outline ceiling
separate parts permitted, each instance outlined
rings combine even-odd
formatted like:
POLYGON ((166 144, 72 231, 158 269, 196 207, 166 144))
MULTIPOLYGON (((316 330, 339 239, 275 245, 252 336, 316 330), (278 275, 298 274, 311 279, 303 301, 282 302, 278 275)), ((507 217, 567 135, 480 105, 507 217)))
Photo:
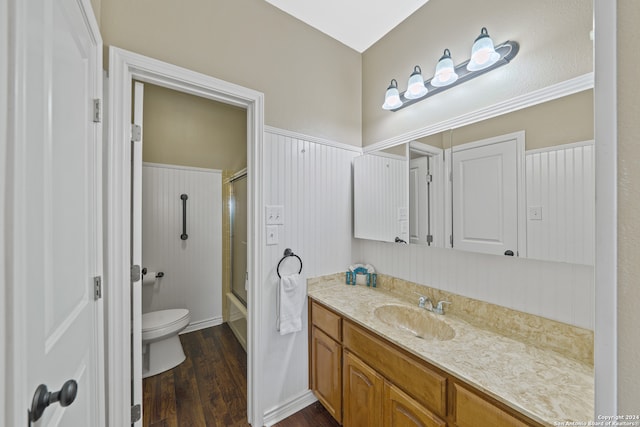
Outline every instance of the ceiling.
POLYGON ((428 1, 429 0, 330 0, 265 0, 265 1, 361 53, 372 45, 428 1))

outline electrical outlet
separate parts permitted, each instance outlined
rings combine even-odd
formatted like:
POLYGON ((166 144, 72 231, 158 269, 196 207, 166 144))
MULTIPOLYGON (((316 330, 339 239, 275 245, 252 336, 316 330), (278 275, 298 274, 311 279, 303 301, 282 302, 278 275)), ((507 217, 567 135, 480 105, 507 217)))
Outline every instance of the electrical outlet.
POLYGON ((542 220, 542 207, 540 206, 530 206, 529 208, 528 206, 527 214, 528 220, 542 220))

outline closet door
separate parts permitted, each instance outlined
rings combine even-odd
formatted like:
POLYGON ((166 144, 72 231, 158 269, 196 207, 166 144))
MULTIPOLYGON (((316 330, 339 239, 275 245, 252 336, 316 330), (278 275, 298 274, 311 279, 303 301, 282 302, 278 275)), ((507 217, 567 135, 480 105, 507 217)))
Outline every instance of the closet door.
POLYGON ((519 158, 518 139, 511 135, 477 142, 454 147, 453 154, 452 192, 453 204, 453 247, 457 249, 501 255, 518 255, 518 223, 519 205, 518 201, 519 173, 519 158))

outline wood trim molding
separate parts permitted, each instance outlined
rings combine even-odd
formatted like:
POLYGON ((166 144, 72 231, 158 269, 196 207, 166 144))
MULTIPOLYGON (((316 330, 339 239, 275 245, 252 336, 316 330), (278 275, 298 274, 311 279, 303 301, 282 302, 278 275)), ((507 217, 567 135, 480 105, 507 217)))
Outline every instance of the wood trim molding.
POLYGON ((300 139, 306 141, 314 143, 328 146, 341 149, 362 153, 362 148, 360 147, 317 137, 315 137, 300 133, 270 126, 265 126, 265 132, 266 132, 296 139, 300 139))
POLYGON ((130 231, 129 219, 130 205, 130 152, 129 148, 130 130, 131 82, 134 79, 247 109, 247 168, 249 172, 248 193, 248 245, 249 299, 251 303, 248 316, 248 419, 254 425, 262 425, 263 415, 261 400, 262 382, 262 367, 259 357, 252 357, 261 352, 260 327, 262 293, 259 284, 263 281, 259 274, 262 263, 262 252, 263 226, 261 222, 262 190, 261 186, 264 128, 264 95, 259 92, 180 67, 111 46, 109 50, 110 61, 109 104, 109 140, 106 149, 106 240, 106 253, 105 278, 108 282, 106 296, 108 335, 107 361, 108 365, 107 385, 109 426, 130 425, 130 361, 128 356, 131 351, 129 336, 131 326, 129 316, 130 299, 128 287, 121 285, 129 283, 130 231))
POLYGON ((280 405, 265 412, 264 417, 264 426, 269 427, 292 415, 317 401, 317 399, 311 390, 307 390, 291 400, 280 405))
POLYGON ((223 322, 222 316, 217 316, 212 318, 190 323, 184 330, 179 333, 184 334, 211 327, 217 326, 222 324, 223 322))
POLYGON ((380 150, 447 130, 457 128, 529 107, 589 89, 594 88, 594 73, 588 73, 572 79, 543 88, 466 114, 418 129, 363 147, 363 153, 380 150))

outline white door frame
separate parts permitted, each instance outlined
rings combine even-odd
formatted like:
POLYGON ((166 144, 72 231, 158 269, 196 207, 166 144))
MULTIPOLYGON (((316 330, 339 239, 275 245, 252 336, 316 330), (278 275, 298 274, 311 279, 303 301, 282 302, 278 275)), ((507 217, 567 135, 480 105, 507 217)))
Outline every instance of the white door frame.
POLYGON ((109 426, 120 427, 130 424, 131 379, 130 352, 130 260, 130 181, 131 168, 130 141, 132 79, 149 83, 247 109, 248 231, 248 343, 247 362, 248 417, 251 425, 262 426, 263 420, 261 393, 262 366, 257 356, 262 348, 259 333, 262 293, 259 284, 263 281, 258 276, 262 262, 263 226, 260 221, 263 192, 261 185, 264 125, 264 97, 262 93, 167 63, 111 46, 109 52, 109 135, 106 150, 106 207, 105 270, 107 285, 105 291, 107 310, 107 389, 109 426))
POLYGON ((617 2, 595 0, 593 4, 595 37, 594 42, 594 111, 596 170, 596 242, 595 265, 595 332, 594 336, 595 382, 595 413, 603 415, 616 415, 618 379, 617 352, 618 339, 617 322, 617 141, 617 2))
MULTIPOLYGON (((5 216, 6 184, 5 180, 7 176, 3 173, 0 178, 0 273, 0 294, 0 378, 6 378, 5 372, 8 368, 6 355, 7 329, 6 321, 8 307, 5 307, 7 296, 5 290, 8 284, 5 280, 6 271, 5 258, 5 227, 6 221, 5 216)), ((6 29, 0 37, 0 170, 7 171, 6 154, 8 135, 7 127, 8 87, 8 66, 9 58, 8 33, 6 29)), ((8 6, 8 0, 0 0, 0 28, 9 29, 8 6)), ((0 399, 0 415, 0 424, 5 425, 9 422, 5 399, 0 399)), ((1 380, 0 385, 0 396, 7 396, 5 380, 1 380)))

